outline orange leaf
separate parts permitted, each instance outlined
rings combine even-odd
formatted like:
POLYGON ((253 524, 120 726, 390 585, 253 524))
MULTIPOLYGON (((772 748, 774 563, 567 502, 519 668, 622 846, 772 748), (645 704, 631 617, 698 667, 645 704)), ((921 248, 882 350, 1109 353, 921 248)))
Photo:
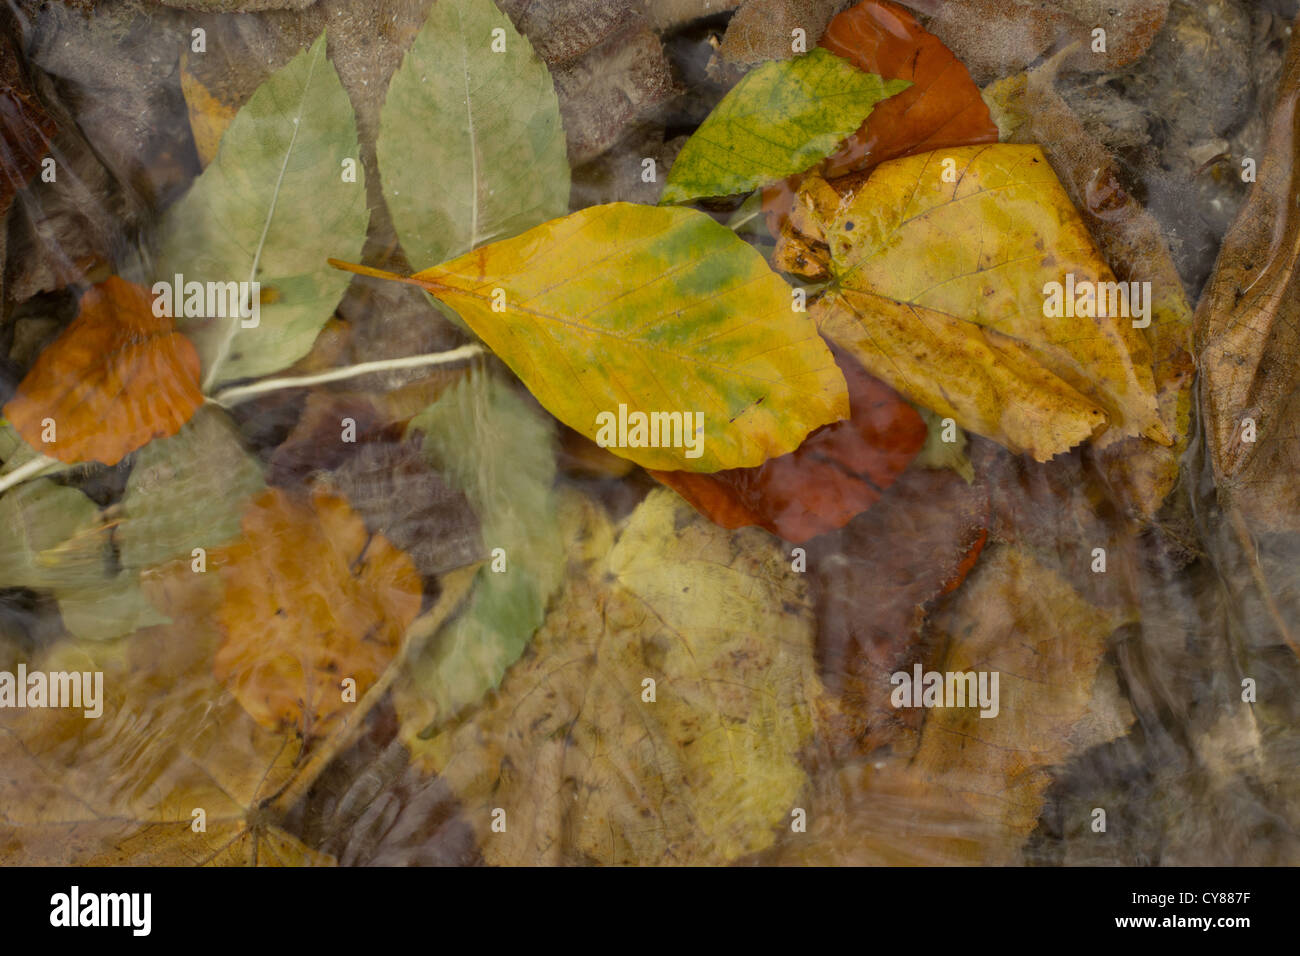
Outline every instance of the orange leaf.
MULTIPOLYGON (((913 83, 906 90, 878 104, 861 128, 827 160, 821 173, 824 179, 865 171, 885 161, 941 148, 998 142, 998 129, 967 70, 938 38, 926 31, 911 14, 892 3, 867 0, 833 18, 819 44, 863 70, 890 79, 903 79, 913 83)), ((763 205, 773 234, 777 234, 789 211, 802 174, 768 187, 763 191, 763 205)))
POLYGON ((835 356, 849 387, 851 418, 819 428, 810 434, 796 450, 755 467, 729 469, 711 473, 651 470, 650 475, 673 489, 716 524, 729 529, 749 525, 760 526, 795 544, 840 527, 875 503, 913 459, 926 441, 926 427, 921 417, 888 386, 867 374, 854 359, 836 350, 835 356))
POLYGON ((199 389, 199 358, 191 342, 175 330, 172 318, 153 315, 150 295, 145 289, 114 276, 86 291, 77 318, 40 355, 3 412, 28 444, 65 464, 95 460, 110 466, 154 439, 175 435, 204 401, 199 389), (48 420, 52 420, 54 441, 46 441, 48 420))
POLYGON ((355 703, 343 700, 341 685, 346 678, 355 680, 356 702, 373 686, 400 648, 404 634, 421 609, 421 580, 410 558, 377 533, 372 535, 342 496, 318 487, 307 502, 273 487, 251 502, 242 519, 243 539, 213 555, 226 587, 218 618, 225 637, 214 658, 213 671, 261 726, 278 730, 296 726, 303 738, 319 737, 355 703))

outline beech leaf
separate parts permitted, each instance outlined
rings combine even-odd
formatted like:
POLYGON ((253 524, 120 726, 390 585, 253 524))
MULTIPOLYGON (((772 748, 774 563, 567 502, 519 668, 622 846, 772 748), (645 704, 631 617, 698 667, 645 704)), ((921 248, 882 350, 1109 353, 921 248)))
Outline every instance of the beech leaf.
MULTIPOLYGON (((321 327, 327 322, 349 281, 326 265, 328 253, 359 256, 366 235, 368 215, 355 118, 346 92, 326 54, 325 34, 262 84, 226 129, 215 159, 166 213, 160 228, 158 280, 171 284, 177 274, 186 282, 260 282, 258 325, 245 327, 251 317, 206 315, 196 317, 186 312, 181 327, 194 339, 202 359, 204 389, 235 379, 263 375, 290 365, 309 351, 321 327), (355 161, 355 182, 344 178, 344 160, 355 161)), ((176 316, 183 315, 180 303, 172 301, 176 316)))
POLYGON ((191 343, 174 329, 173 320, 154 316, 148 291, 114 276, 85 292, 77 318, 41 353, 3 412, 29 446, 65 463, 98 461, 110 466, 153 439, 175 434, 203 402, 198 386, 199 360, 191 343))
POLYGON ((662 199, 664 203, 684 202, 699 198, 744 193, 807 169, 827 156, 866 119, 877 103, 904 90, 910 83, 863 72, 828 51, 819 48, 795 59, 768 62, 751 71, 730 91, 685 144, 669 172, 662 199))
POLYGON ((331 260, 339 268, 417 284, 451 307, 518 376, 549 412, 589 438, 615 440, 608 418, 656 413, 703 416, 694 454, 689 454, 690 430, 683 428, 677 447, 653 447, 631 444, 610 449, 646 467, 706 472, 752 465, 793 450, 811 430, 849 415, 845 380, 807 314, 793 311, 791 288, 769 268, 759 253, 711 218, 692 209, 616 203, 591 207, 408 277, 331 260))
POLYGON ((1140 434, 1166 445, 1172 440, 1160 421, 1149 345, 1128 315, 1048 316, 1048 283, 1081 290, 1116 281, 1038 146, 994 145, 943 150, 880 164, 852 197, 840 203, 825 183, 809 181, 803 188, 828 239, 832 286, 813 309, 821 331, 905 396, 1010 449, 1045 460, 1105 430, 1107 441, 1140 434), (944 160, 950 159, 952 177, 943 176, 944 160))
POLYGON ((441 262, 463 254, 483 243, 510 236, 568 211, 570 174, 558 101, 549 73, 528 42, 490 0, 438 0, 393 77, 382 109, 376 149, 388 207, 406 254, 412 262, 441 262), (495 30, 504 30, 504 53, 492 50, 495 30))
MULTIPOLYGON (((770 845, 806 781, 796 754, 811 738, 820 690, 812 659, 814 621, 801 576, 789 573, 786 558, 769 537, 753 529, 730 534, 706 522, 667 489, 657 489, 635 510, 615 543, 605 515, 590 503, 569 526, 574 567, 543 628, 484 709, 429 741, 407 736, 415 758, 455 789, 490 864, 635 863, 720 864, 770 845), (505 833, 489 833, 493 807, 505 808, 509 823, 505 833), (645 703, 646 677, 655 679, 654 703, 645 703)), ((422 722, 406 720, 407 733, 422 722)))

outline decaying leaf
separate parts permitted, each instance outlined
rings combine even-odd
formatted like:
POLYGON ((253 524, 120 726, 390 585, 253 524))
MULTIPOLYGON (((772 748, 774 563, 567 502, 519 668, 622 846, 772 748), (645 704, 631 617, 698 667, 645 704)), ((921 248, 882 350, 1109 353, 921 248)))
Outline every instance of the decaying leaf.
POLYGON ((121 515, 115 532, 122 566, 141 570, 181 556, 190 559, 195 548, 209 549, 226 543, 238 535, 245 503, 264 487, 261 467, 241 444, 238 434, 224 411, 205 405, 175 436, 150 443, 136 457, 121 504, 121 515))
MULTIPOLYGON (((1090 605, 1066 580, 1026 552, 999 545, 981 558, 979 568, 933 625, 943 651, 933 670, 940 673, 985 673, 985 691, 992 691, 992 674, 997 674, 996 717, 981 717, 981 706, 935 706, 924 708, 919 738, 907 737, 900 755, 838 770, 818 780, 810 801, 808 837, 788 841, 770 862, 859 864, 1017 863, 1022 844, 1038 820, 1053 767, 1124 730, 1133 720, 1126 706, 1118 717, 1098 712, 1118 703, 1106 693, 1096 693, 1101 658, 1109 636, 1125 617, 1090 605)), ((879 689, 887 696, 903 689, 896 684, 879 689)), ((898 667, 912 678, 913 667, 898 667)))
POLYGON ((1143 330, 1153 356, 1153 371, 1162 425, 1174 441, 1169 447, 1140 436, 1112 444, 1100 452, 1115 489, 1125 496, 1127 508, 1148 519, 1156 513, 1176 481, 1190 426, 1192 364, 1191 351, 1191 310, 1159 222, 1120 185, 1119 163, 1087 130, 1052 86, 1053 70, 1041 69, 1003 80, 986 90, 986 99, 995 106, 1004 142, 1040 144, 1105 259, 1121 282, 1150 282, 1150 325, 1143 330))
POLYGON ((242 517, 242 539, 212 555, 226 588, 217 616, 225 637, 213 660, 214 673, 261 726, 277 730, 295 728, 303 739, 322 736, 352 707, 341 692, 341 681, 351 678, 357 700, 372 687, 396 654, 408 627, 419 612, 422 593, 420 578, 410 559, 379 534, 370 534, 342 496, 317 488, 306 502, 273 487, 252 500, 242 517))
POLYGON ((661 202, 684 202, 703 197, 742 194, 805 170, 828 156, 845 137, 858 127, 879 103, 907 88, 908 81, 882 79, 819 47, 790 61, 770 61, 750 72, 729 92, 682 148, 670 171, 661 202))
POLYGON ((1210 458, 1220 496, 1236 507, 1256 530, 1300 530, 1300 483, 1296 479, 1300 433, 1300 282, 1296 259, 1300 256, 1300 214, 1295 203, 1300 166, 1297 162, 1300 79, 1300 45, 1291 44, 1269 132, 1268 145, 1248 201, 1223 242, 1215 270, 1196 310, 1196 338, 1202 376, 1201 391, 1210 458))
POLYGON ((327 55, 325 34, 264 83, 239 112, 223 136, 217 156, 192 185, 188 193, 168 210, 160 227, 158 279, 170 283, 179 274, 185 283, 199 282, 204 292, 200 315, 189 305, 173 301, 173 310, 199 349, 205 386, 277 371, 305 354, 337 304, 349 280, 326 265, 329 253, 358 257, 364 241, 368 219, 363 171, 359 163, 356 124, 349 100, 327 55), (208 296, 207 283, 259 282, 258 317, 252 320, 251 288, 242 290, 237 312, 226 293, 208 296), (356 176, 346 176, 348 160, 352 161, 356 176))
POLYGON ((3 412, 28 444, 62 462, 99 461, 110 466, 153 439, 176 434, 203 401, 198 387, 199 361, 192 344, 175 330, 172 318, 154 316, 149 292, 114 276, 85 292, 78 316, 40 356, 3 412))
POLYGON ((382 111, 376 150, 388 207, 406 254, 412 262, 442 262, 564 214, 568 210, 569 172, 557 98, 548 72, 528 42, 490 0, 438 0, 393 78, 382 111), (495 30, 504 31, 502 52, 492 50, 495 30))
POLYGON ((453 786, 490 862, 501 864, 578 863, 722 863, 770 845, 805 782, 805 773, 795 755, 810 738, 819 689, 812 665, 813 620, 801 576, 790 572, 786 559, 760 531, 725 532, 696 515, 670 491, 653 491, 631 517, 615 543, 606 519, 589 504, 574 525, 578 542, 569 580, 528 651, 507 675, 497 695, 462 724, 424 743, 409 737, 415 756, 453 786), (490 832, 494 807, 505 810, 507 832, 490 832))
MULTIPOLYGON (((1159 420, 1149 346, 1128 315, 1127 285, 1122 309, 1115 280, 1038 147, 995 145, 944 150, 882 164, 850 198, 817 207, 828 243, 833 285, 813 310, 821 331, 905 396, 1009 448, 1045 460, 1105 430, 1108 441, 1139 434, 1168 445, 1171 439, 1159 420), (1056 283, 1057 314, 1053 314, 1048 284, 1056 283), (1094 293, 1084 308, 1084 289, 1094 293)), ((828 186, 811 179, 800 192, 819 203, 828 186)))
POLYGON ((576 430, 645 467, 706 472, 753 465, 793 450, 813 428, 848 417, 845 378, 807 315, 794 311, 792 290, 767 265, 758 252, 709 217, 692 209, 615 203, 586 209, 408 277, 331 260, 340 268, 417 284, 457 311, 490 348, 507 363, 548 411, 576 430), (650 430, 675 413, 682 429, 653 448, 650 430))
POLYGON ((733 469, 707 474, 676 471, 651 471, 657 480, 678 492, 699 511, 726 529, 756 524, 795 544, 839 527, 877 502, 922 447, 927 431, 919 415, 888 386, 866 374, 854 359, 840 353, 836 358, 848 384, 851 412, 849 419, 816 429, 795 451, 747 469, 733 469))
MULTIPOLYGON (((796 47, 796 30, 802 30, 803 46, 816 43, 834 14, 842 4, 841 0, 745 0, 730 20, 718 50, 718 57, 729 66, 747 67, 769 60, 787 59, 804 51, 796 47)), ((710 12, 720 6, 716 1, 709 8, 710 12)))
POLYGON ((442 725, 499 683, 543 621, 547 604, 562 579, 566 553, 556 514, 554 424, 549 418, 524 402, 502 380, 484 375, 468 377, 411 421, 408 433, 420 436, 422 454, 466 496, 481 521, 483 543, 505 567, 502 571, 489 565, 479 571, 468 605, 410 662, 410 685, 427 709, 430 726, 442 725))
POLYGON ((23 71, 21 54, 9 32, 7 18, 0 20, 0 219, 5 216, 16 194, 40 168, 42 160, 48 152, 57 127, 54 121, 33 93, 23 71))
MULTIPOLYGON (((79 709, 0 710, 0 796, 6 809, 0 824, 0 860, 7 864, 122 865, 331 865, 334 859, 309 847, 284 828, 285 817, 332 758, 351 741, 394 675, 391 669, 332 726, 325 740, 308 740, 262 727, 213 676, 213 657, 222 639, 217 626, 222 591, 181 564, 157 581, 151 598, 179 620, 174 626, 147 629, 111 645, 61 645, 29 664, 29 670, 103 673, 98 717, 88 718, 79 709)), ((439 602, 411 627, 433 631, 462 598, 473 574, 461 571, 447 576, 439 602)))

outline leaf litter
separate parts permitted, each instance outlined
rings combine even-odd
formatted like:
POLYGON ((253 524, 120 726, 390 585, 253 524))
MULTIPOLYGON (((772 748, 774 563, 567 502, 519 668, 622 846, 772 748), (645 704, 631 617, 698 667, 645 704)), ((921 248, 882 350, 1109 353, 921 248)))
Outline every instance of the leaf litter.
MULTIPOLYGON (((315 9, 204 16, 213 55, 190 50, 106 103, 99 93, 66 103, 50 76, 76 70, 41 38, 36 59, 5 79, 5 161, 15 198, 7 253, 0 505, 0 648, 27 672, 103 674, 102 717, 37 705, 0 671, 1 851, 9 862, 268 864, 481 859, 494 864, 1294 862, 1295 797, 1281 769, 1294 751, 1296 644, 1294 504, 1287 492, 1287 302, 1295 58, 1245 111, 1276 104, 1250 198, 1202 295, 1163 204, 1153 203, 1078 94, 1079 74, 1108 70, 1124 96, 1141 96, 1142 54, 1187 27, 1186 11, 1163 3, 1034 5, 744 2, 725 27, 689 3, 643 13, 636 4, 382 3, 374 11, 331 0, 315 9), (1050 283, 1151 283, 1137 316, 1043 310, 1050 283), (123 107, 180 121, 186 152, 133 153, 106 131, 123 107), (225 315, 206 301, 159 315, 153 281, 259 283, 225 315), (1272 820, 1269 840, 1191 823, 1186 808, 1272 820), (1102 802, 1131 827, 1131 843, 1098 847, 1083 818, 1102 802), (590 204, 569 178, 584 163, 638 201, 590 204), (964 704, 929 698, 928 673, 972 677, 964 704), (90 190, 97 224, 77 235, 68 212, 90 190), (1089 24, 1102 16, 1112 48, 1092 59, 1089 24), (777 83, 807 75, 834 78, 850 109, 817 84, 777 83), (1009 48, 988 44, 986 17, 1008 24, 1009 48), (45 339, 19 345, 12 330, 35 319, 45 339), (63 178, 46 182, 36 170, 48 149, 63 178)), ((94 57, 80 83, 113 73, 118 44, 181 28, 180 14, 158 10, 154 28, 124 12, 33 21, 94 57)))

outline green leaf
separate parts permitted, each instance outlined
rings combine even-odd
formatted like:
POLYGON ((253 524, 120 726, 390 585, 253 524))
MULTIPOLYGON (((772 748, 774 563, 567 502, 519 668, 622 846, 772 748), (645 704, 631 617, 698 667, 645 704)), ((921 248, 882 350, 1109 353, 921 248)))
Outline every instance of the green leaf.
POLYGON ((467 496, 480 519, 485 547, 505 551, 506 571, 497 573, 487 564, 479 572, 469 604, 461 614, 441 630, 412 665, 412 679, 415 690, 435 705, 439 724, 498 685, 507 668, 518 658, 544 617, 547 601, 561 581, 566 560, 556 515, 554 430, 552 422, 518 397, 506 384, 484 374, 463 380, 412 420, 408 430, 423 433, 422 451, 449 482, 467 496))
POLYGON ((143 627, 170 623, 170 618, 159 613, 141 592, 138 574, 124 571, 113 577, 105 579, 93 585, 64 590, 56 589, 60 613, 66 632, 81 640, 100 641, 112 640, 130 634, 143 627))
POLYGON ((830 155, 841 141, 858 129, 878 102, 899 93, 912 84, 905 80, 888 80, 860 70, 845 60, 819 47, 807 54, 790 60, 768 62, 751 71, 729 92, 686 143, 670 170, 661 202, 674 203, 743 193, 805 170, 830 155))
POLYGON ((590 207, 406 278, 363 267, 340 266, 418 284, 451 307, 523 381, 546 409, 571 427, 646 468, 703 472, 758 465, 768 458, 795 450, 811 430, 849 416, 846 380, 807 313, 796 311, 791 289, 753 248, 707 215, 693 209, 617 203, 590 207))
POLYGON ((392 81, 382 112, 376 149, 387 203, 402 245, 412 263, 441 262, 563 214, 568 210, 570 175, 557 98, 549 73, 526 40, 490 0, 438 0, 392 81), (493 29, 505 31, 505 53, 491 51, 493 29))
POLYGON ((103 551, 108 543, 96 504, 79 490, 42 478, 15 487, 0 497, 0 526, 6 530, 0 540, 0 587, 26 587, 36 589, 79 586, 92 583, 103 577, 103 551))
POLYGON ((268 374, 293 363, 310 349, 319 330, 330 317, 349 281, 325 263, 330 254, 360 255, 368 224, 365 185, 359 159, 356 123, 347 94, 326 54, 325 34, 262 84, 228 127, 216 157, 183 198, 168 211, 162 222, 157 280, 171 282, 177 273, 187 282, 261 282, 260 321, 256 328, 242 328, 238 317, 177 320, 199 349, 205 392, 225 381, 268 374), (355 160, 356 182, 343 181, 343 160, 355 160))
POLYGON ((243 448, 237 432, 223 411, 206 404, 175 436, 150 443, 138 453, 122 502, 123 516, 117 530, 121 564, 127 568, 151 567, 181 555, 188 557, 196 546, 211 549, 240 535, 240 519, 248 499, 265 487, 261 467, 243 448))
POLYGON ((926 442, 914 460, 914 466, 937 470, 950 469, 960 476, 970 485, 974 480, 974 469, 967 450, 967 434, 954 423, 950 426, 955 440, 951 442, 943 442, 943 418, 936 413, 922 406, 913 405, 928 426, 926 442))

